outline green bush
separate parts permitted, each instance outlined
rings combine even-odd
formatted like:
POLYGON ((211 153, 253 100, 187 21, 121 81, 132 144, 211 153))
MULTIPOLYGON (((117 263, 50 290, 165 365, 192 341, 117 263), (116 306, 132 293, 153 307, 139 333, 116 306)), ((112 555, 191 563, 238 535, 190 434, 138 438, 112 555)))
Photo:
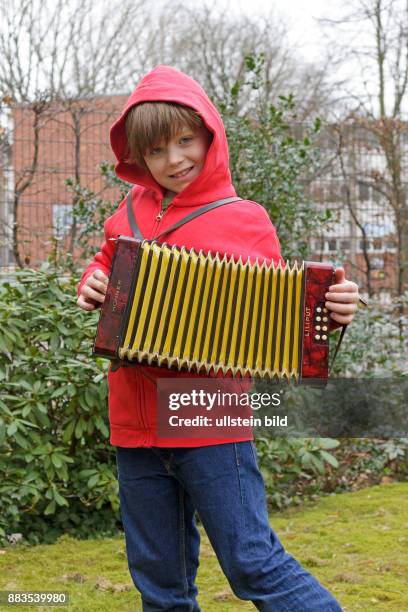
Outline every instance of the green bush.
MULTIPOLYGON (((117 207, 131 187, 129 183, 124 182, 116 176, 113 163, 101 162, 99 166, 100 173, 105 183, 105 188, 113 188, 117 190, 117 198, 114 202, 106 200, 87 187, 75 182, 73 178, 65 180, 67 189, 72 194, 73 205, 72 209, 73 223, 75 227, 75 236, 76 256, 73 260, 73 254, 63 251, 57 253, 60 264, 71 270, 75 270, 79 265, 83 267, 85 261, 90 260, 100 248, 104 233, 104 223, 109 216, 113 214, 117 207)), ((57 251, 65 245, 57 245, 57 251)))
MULTIPOLYGON (((277 435, 273 437, 257 439, 257 446, 260 462, 271 504, 278 508, 299 503, 323 494, 353 490, 360 487, 380 483, 383 477, 407 481, 408 475, 408 438, 382 439, 347 439, 335 440, 323 438, 287 438, 277 435)), ((406 334, 408 320, 406 315, 401 313, 408 302, 408 294, 385 305, 373 297, 368 307, 359 310, 346 334, 332 372, 330 376, 345 378, 393 378, 396 401, 400 401, 399 379, 408 374, 408 338, 406 334)), ((314 406, 319 411, 318 405, 309 389, 303 388, 286 395, 288 409, 300 406, 302 411, 309 411, 313 417, 314 406)), ((331 358, 336 342, 337 331, 331 338, 331 358)))
MULTIPOLYGON (((378 297, 371 298, 368 307, 359 309, 345 335, 331 375, 344 377, 367 378, 381 378, 393 376, 408 376, 408 316, 402 312, 407 312, 408 300, 408 292, 403 296, 392 299, 389 303, 383 304, 378 297)), ((335 345, 334 336, 332 335, 331 347, 335 345)))
POLYGON ((262 93, 265 88, 263 63, 264 59, 262 54, 256 56, 246 56, 245 78, 231 89, 230 98, 220 108, 225 126, 229 144, 231 171, 234 185, 240 197, 256 201, 265 207, 277 231, 285 259, 306 258, 309 246, 309 238, 326 229, 332 218, 332 212, 315 203, 305 188, 320 170, 320 153, 316 143, 321 124, 319 117, 309 126, 301 126, 297 112, 297 104, 292 94, 278 96, 275 104, 265 103, 262 93), (242 113, 236 112, 243 85, 250 85, 253 94, 242 113))
POLYGON ((118 518, 118 504, 114 454, 108 442, 106 360, 91 358, 91 346, 98 314, 81 312, 75 304, 77 279, 72 276, 61 276, 62 271, 48 263, 38 271, 22 270, 15 273, 12 282, 0 286, 0 504, 0 534, 3 539, 9 534, 19 532, 29 541, 52 541, 63 532, 71 532, 83 537, 96 532, 111 532, 116 529, 118 518))
POLYGON ((338 460, 328 451, 339 447, 339 441, 327 438, 308 438, 284 437, 266 438, 260 437, 256 442, 259 460, 270 502, 273 507, 280 509, 287 506, 301 503, 303 496, 307 496, 315 492, 315 487, 311 485, 316 479, 325 475, 327 467, 338 468, 338 460))
MULTIPOLYGON (((60 535, 67 532, 81 537, 115 532, 119 523, 117 488, 114 453, 108 442, 106 360, 90 357, 98 314, 82 312, 76 305, 76 286, 79 279, 48 263, 38 271, 22 270, 15 273, 13 281, 0 286, 0 376, 1 388, 0 411, 0 535, 4 543, 11 533, 20 533, 30 542, 52 542, 60 535)), ((272 493, 271 500, 277 508, 287 504, 295 497, 294 484, 297 479, 307 480, 324 471, 325 462, 332 465, 336 462, 324 449, 336 447, 337 442, 320 440, 258 441, 261 465, 272 493)))

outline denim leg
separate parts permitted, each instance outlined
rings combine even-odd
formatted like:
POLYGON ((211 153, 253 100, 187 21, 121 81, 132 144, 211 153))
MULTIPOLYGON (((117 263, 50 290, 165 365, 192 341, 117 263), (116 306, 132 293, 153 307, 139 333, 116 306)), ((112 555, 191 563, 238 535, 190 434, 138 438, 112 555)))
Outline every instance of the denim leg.
POLYGON ((258 467, 253 445, 250 441, 189 449, 174 449, 174 472, 188 491, 196 508, 223 570, 236 596, 242 599, 252 601, 261 612, 341 612, 341 607, 332 595, 284 549, 279 539, 269 524, 264 483, 258 467))
POLYGON ((190 497, 176 479, 169 472, 169 455, 166 451, 156 454, 152 449, 138 448, 123 448, 117 447, 117 458, 121 511, 126 540, 126 547, 129 569, 134 583, 142 597, 143 612, 200 612, 196 599, 197 591, 195 584, 198 563, 200 537, 194 519, 194 509, 190 497))

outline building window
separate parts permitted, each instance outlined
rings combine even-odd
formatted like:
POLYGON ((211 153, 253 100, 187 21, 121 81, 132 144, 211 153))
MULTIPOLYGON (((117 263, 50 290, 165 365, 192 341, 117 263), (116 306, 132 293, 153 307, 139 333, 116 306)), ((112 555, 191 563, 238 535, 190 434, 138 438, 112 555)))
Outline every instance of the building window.
POLYGON ((52 214, 53 212, 53 233, 54 237, 60 239, 66 237, 69 233, 71 229, 72 223, 72 204, 53 204, 52 214))
POLYGON ((377 257, 375 257, 370 260, 371 268, 374 270, 382 270, 384 267, 384 262, 383 258, 377 257))
POLYGON ((328 245, 328 250, 331 251, 336 251, 337 249, 337 240, 335 239, 330 239, 327 241, 328 245))
POLYGON ((339 201, 338 184, 333 180, 332 182, 328 184, 326 195, 326 201, 329 202, 334 203, 339 201))
POLYGON ((350 194, 349 193, 349 189, 347 185, 346 184, 342 184, 341 189, 341 197, 343 201, 346 201, 350 194))
POLYGON ((363 241, 365 240, 360 240, 359 245, 359 249, 360 247, 361 251, 364 251, 364 247, 368 252, 370 249, 371 245, 369 240, 363 241), (364 244, 365 241, 365 246, 364 244))
POLYGON ((358 183, 359 189, 359 199, 360 201, 364 201, 369 200, 370 194, 369 186, 366 184, 360 182, 358 183))
POLYGON ((380 251, 382 250, 382 239, 380 238, 374 238, 373 241, 373 250, 380 251))
POLYGON ((325 251, 324 250, 325 245, 324 240, 320 240, 319 239, 315 240, 315 251, 320 253, 321 252, 325 251))
POLYGON ((380 203, 381 201, 382 195, 378 189, 373 185, 372 187, 371 185, 371 192, 372 200, 377 203, 380 203))
POLYGON ((344 251, 349 251, 351 247, 351 245, 350 240, 342 240, 340 244, 341 250, 344 251))

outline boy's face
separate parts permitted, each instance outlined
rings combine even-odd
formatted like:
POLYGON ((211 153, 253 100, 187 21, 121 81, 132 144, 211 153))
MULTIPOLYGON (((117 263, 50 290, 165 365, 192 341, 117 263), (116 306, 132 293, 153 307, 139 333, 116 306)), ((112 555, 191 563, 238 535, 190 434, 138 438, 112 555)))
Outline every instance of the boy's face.
POLYGON ((211 141, 211 134, 204 126, 197 130, 193 130, 186 125, 167 143, 161 142, 154 148, 146 153, 144 157, 145 162, 153 177, 161 186, 176 193, 180 192, 198 176, 204 166, 207 152, 211 141))

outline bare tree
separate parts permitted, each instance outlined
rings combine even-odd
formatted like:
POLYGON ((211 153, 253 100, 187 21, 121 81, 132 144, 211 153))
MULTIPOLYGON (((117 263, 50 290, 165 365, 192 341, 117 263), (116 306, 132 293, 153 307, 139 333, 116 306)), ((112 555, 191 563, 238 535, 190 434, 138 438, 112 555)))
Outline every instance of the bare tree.
POLYGON ((176 4, 172 2, 164 5, 157 20, 157 27, 152 33, 149 56, 153 65, 161 63, 171 64, 196 78, 216 103, 221 104, 229 100, 231 90, 237 82, 245 79, 245 57, 250 56, 263 57, 262 70, 259 75, 263 90, 254 95, 252 84, 241 89, 237 112, 247 111, 253 100, 265 106, 276 100, 277 96, 293 93, 299 101, 300 120, 316 112, 324 112, 324 106, 329 103, 331 93, 326 83, 324 67, 316 67, 305 62, 288 46, 288 27, 283 18, 271 10, 262 16, 233 13, 227 8, 206 3, 199 7, 180 1, 176 4))
MULTIPOLYGON (((113 3, 102 0, 94 2, 90 0, 0 0, 0 10, 3 18, 0 27, 0 98, 3 110, 11 105, 23 107, 32 115, 30 134, 25 137, 31 141, 30 158, 16 173, 13 167, 14 183, 12 199, 13 207, 12 248, 16 264, 20 266, 24 264, 19 251, 19 233, 21 224, 19 210, 22 196, 35 182, 37 172, 42 129, 47 122, 62 112, 70 114, 74 131, 76 153, 80 150, 81 122, 84 115, 95 109, 96 97, 120 90, 127 91, 132 87, 128 80, 135 64, 134 41, 143 30, 147 20, 144 0, 125 0, 113 3)), ((75 178, 80 181, 79 155, 75 155, 75 178)), ((12 139, 5 134, 2 140, 3 148, 10 145, 12 139)), ((2 239, 7 240, 11 231, 5 224, 2 239)), ((75 227, 71 237, 71 246, 75 238, 75 227)), ((10 159, 10 155, 3 155, 2 160, 10 159)), ((132 74, 132 80, 138 75, 132 74)))
POLYGON ((408 289, 408 208, 406 175, 407 171, 408 137, 407 115, 408 109, 408 0, 349 0, 345 6, 345 13, 337 19, 328 19, 323 22, 332 28, 338 41, 340 31, 347 27, 347 34, 342 34, 346 44, 342 51, 344 60, 352 63, 356 76, 351 82, 353 88, 347 92, 347 100, 344 104, 348 117, 357 127, 361 127, 372 139, 381 152, 385 161, 384 167, 372 168, 366 173, 362 172, 360 179, 384 197, 395 227, 397 254, 397 273, 396 290, 400 296, 408 289))
MULTIPOLYGON (((217 103, 227 102, 235 84, 245 79, 245 58, 250 55, 262 56, 260 80, 263 84, 255 97, 252 84, 244 84, 239 97, 237 112, 245 111, 254 103, 266 106, 275 100, 277 95, 293 92, 301 101, 299 121, 322 110, 330 102, 331 94, 325 82, 325 72, 322 66, 316 68, 301 61, 285 42, 287 31, 285 23, 272 13, 261 18, 232 14, 215 7, 192 8, 187 1, 179 0, 176 4, 158 0, 153 4, 145 0, 0 0, 0 9, 4 18, 0 25, 0 97, 4 105, 23 105, 32 114, 30 160, 14 176, 13 198, 13 250, 16 264, 23 265, 19 250, 19 232, 23 229, 20 211, 23 196, 36 180, 42 129, 50 120, 68 121, 73 134, 75 153, 74 177, 77 182, 81 181, 80 155, 84 118, 97 107, 98 96, 130 92, 141 75, 159 63, 171 64, 196 77, 217 103)), ((71 249, 75 243, 76 229, 74 222, 71 229, 71 249)))
POLYGON ((356 193, 357 183, 356 178, 354 173, 356 165, 354 154, 354 138, 345 138, 344 133, 344 128, 349 133, 348 126, 343 124, 333 126, 335 134, 337 138, 337 147, 336 156, 339 163, 343 187, 342 191, 347 209, 354 224, 361 233, 362 239, 361 241, 364 265, 364 269, 360 268, 355 262, 351 261, 350 264, 364 274, 366 282, 367 291, 370 298, 373 294, 372 279, 372 266, 369 254, 369 239, 365 224, 362 221, 359 216, 356 193))

